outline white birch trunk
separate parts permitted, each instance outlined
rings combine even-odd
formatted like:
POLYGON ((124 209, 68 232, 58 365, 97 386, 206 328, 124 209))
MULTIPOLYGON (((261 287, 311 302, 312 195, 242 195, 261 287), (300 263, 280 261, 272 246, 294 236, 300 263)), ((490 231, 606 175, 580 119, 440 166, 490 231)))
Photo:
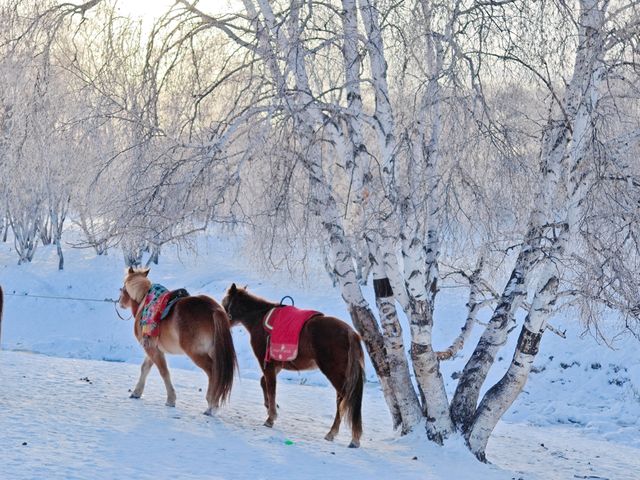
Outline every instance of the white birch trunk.
MULTIPOLYGON (((268 2, 262 0, 258 0, 259 7, 271 36, 288 52, 287 67, 294 75, 297 89, 293 99, 284 98, 285 102, 292 100, 292 113, 308 145, 307 154, 302 158, 309 175, 311 202, 310 209, 320 219, 329 239, 329 262, 332 266, 344 300, 348 306, 354 325, 361 334, 368 352, 381 384, 384 396, 392 416, 394 427, 401 423, 401 417, 391 378, 381 333, 376 320, 361 292, 357 279, 354 260, 348 245, 335 199, 324 173, 320 146, 315 137, 315 127, 322 124, 322 115, 314 106, 305 66, 304 53, 301 47, 299 35, 299 19, 300 1, 294 2, 291 8, 288 29, 289 34, 288 45, 284 45, 284 41, 275 23, 275 17, 268 2)), ((261 48, 266 61, 271 62, 271 72, 281 77, 275 59, 275 52, 268 50, 267 39, 263 39, 261 48)), ((249 0, 243 0, 250 16, 254 17, 259 32, 263 28, 258 21, 255 9, 249 0)))
POLYGON ((8 212, 9 221, 14 235, 14 245, 19 257, 18 265, 27 262, 31 262, 35 254, 37 248, 38 240, 39 227, 41 223, 41 214, 40 202, 37 202, 27 208, 23 207, 18 207, 19 213, 14 213, 10 208, 8 212))
POLYGON ((391 377, 394 382, 394 388, 402 419, 402 433, 405 434, 412 430, 414 426, 418 424, 422 417, 421 407, 410 377, 409 367, 402 334, 402 327, 399 320, 395 304, 392 287, 382 265, 374 255, 372 270, 376 302, 384 335, 384 342, 389 364, 391 377))
POLYGON ((513 359, 507 372, 485 395, 478 408, 467 438, 468 445, 472 452, 482 461, 486 461, 485 452, 486 445, 490 436, 498 421, 510 406, 524 387, 539 347, 540 340, 553 303, 557 295, 558 279, 555 274, 552 262, 548 261, 550 272, 544 275, 546 281, 535 296, 519 337, 513 359))
POLYGON ((418 114, 418 145, 413 154, 423 168, 425 184, 421 186, 419 177, 408 174, 408 188, 402 196, 402 223, 405 227, 403 235, 403 256, 407 286, 415 311, 411 314, 413 343, 411 352, 417 379, 425 395, 428 433, 432 439, 441 442, 453 429, 447 396, 439 366, 439 359, 432 346, 433 314, 439 279, 440 234, 438 217, 442 201, 440 189, 440 142, 443 124, 441 90, 439 79, 443 70, 444 53, 440 42, 431 33, 431 13, 427 4, 421 2, 425 23, 425 60, 429 73, 427 85, 418 114), (423 197, 427 207, 426 217, 421 219, 414 204, 415 199, 423 189, 427 190, 423 197))
POLYGON ((359 0, 360 8, 367 39, 367 49, 369 56, 372 80, 375 98, 375 117, 381 154, 382 171, 386 179, 386 195, 392 197, 396 196, 395 173, 395 154, 396 140, 394 131, 395 127, 387 80, 387 65, 384 50, 384 44, 378 16, 378 8, 376 0, 359 0))
MULTIPOLYGON (((373 176, 370 170, 370 157, 363 140, 363 107, 360 86, 361 61, 358 52, 358 32, 356 0, 342 0, 343 9, 341 15, 344 31, 343 58, 349 115, 346 120, 350 143, 353 147, 350 157, 346 163, 348 169, 353 170, 353 202, 359 210, 357 214, 360 225, 359 231, 364 234, 367 230, 366 220, 368 212, 371 183, 373 176)), ((409 368, 402 337, 402 328, 398 318, 392 289, 379 257, 375 255, 372 268, 376 301, 383 330, 385 347, 395 394, 402 421, 402 433, 406 434, 419 422, 422 416, 418 399, 410 379, 409 368)), ((370 254, 377 251, 375 246, 369 246, 370 242, 363 238, 362 244, 370 254)))
MULTIPOLYGON (((387 205, 383 205, 379 217, 381 227, 379 243, 384 267, 398 298, 410 321, 412 342, 411 353, 414 370, 423 398, 423 411, 426 417, 426 425, 429 438, 439 443, 451 432, 453 427, 450 419, 447 396, 437 357, 432 346, 433 302, 437 288, 437 259, 439 248, 437 231, 432 223, 431 237, 427 239, 427 249, 424 248, 423 232, 410 196, 400 197, 396 180, 395 152, 396 148, 395 124, 387 80, 387 67, 377 5, 374 0, 360 0, 360 8, 367 37, 367 47, 370 62, 372 82, 374 88, 378 141, 381 158, 383 181, 387 205), (402 237, 403 273, 401 282, 399 276, 398 260, 394 247, 398 225, 402 225, 402 237), (433 275, 427 279, 427 269, 433 275)), ((437 199, 433 205, 437 212, 437 199)), ((428 194, 435 192, 434 186, 428 194)))
MULTIPOLYGON (((350 158, 346 163, 347 169, 353 170, 353 201, 364 210, 367 205, 370 194, 372 175, 370 169, 370 155, 364 142, 363 127, 363 105, 360 84, 360 79, 362 64, 358 50, 359 40, 356 0, 342 0, 342 9, 341 16, 344 33, 344 39, 342 47, 343 61, 345 76, 345 89, 347 93, 347 104, 348 116, 346 120, 350 142, 353 148, 350 158)), ((363 217, 364 212, 360 212, 363 217)))
POLYGON ((466 433, 472 423, 481 387, 498 351, 506 342, 509 332, 515 328, 514 314, 521 304, 526 294, 527 280, 540 252, 540 240, 545 233, 545 224, 557 224, 557 205, 562 204, 557 198, 558 192, 562 191, 562 179, 566 169, 567 149, 576 125, 572 125, 576 120, 582 97, 594 71, 594 63, 602 45, 596 38, 603 28, 597 16, 598 9, 596 0, 582 0, 579 24, 579 41, 572 78, 563 98, 563 110, 566 117, 562 121, 553 123, 544 138, 542 150, 542 180, 539 198, 541 198, 539 206, 532 211, 527 238, 522 247, 509 281, 502 295, 501 300, 470 359, 464 369, 452 402, 451 411, 456 426, 466 433))
POLYGON ((525 384, 538 349, 538 345, 557 295, 558 283, 557 264, 570 254, 571 241, 577 231, 582 205, 589 181, 593 178, 594 168, 584 163, 587 155, 594 153, 592 148, 594 112, 600 97, 600 86, 604 73, 601 61, 602 56, 604 13, 595 0, 582 0, 579 27, 580 41, 572 80, 574 96, 569 99, 567 106, 574 114, 572 121, 572 136, 567 157, 569 174, 566 178, 566 197, 558 200, 558 204, 567 206, 564 222, 559 222, 559 233, 554 237, 542 263, 538 287, 530 312, 525 321, 511 365, 502 379, 487 392, 477 409, 473 421, 466 434, 468 444, 473 453, 481 460, 485 460, 485 449, 490 435, 499 419, 515 400, 525 384))

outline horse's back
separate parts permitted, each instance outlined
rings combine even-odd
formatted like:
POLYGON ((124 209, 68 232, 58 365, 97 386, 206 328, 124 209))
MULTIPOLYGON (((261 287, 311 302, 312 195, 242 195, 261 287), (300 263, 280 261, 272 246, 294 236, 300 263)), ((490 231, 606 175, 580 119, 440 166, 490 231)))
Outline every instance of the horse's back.
POLYGON ((330 360, 337 363, 346 362, 349 349, 350 337, 354 336, 359 339, 358 335, 349 324, 335 317, 319 315, 308 320, 302 330, 300 336, 300 340, 299 351, 301 356, 309 356, 321 362, 330 360))
POLYGON ((161 324, 161 342, 173 349, 180 349, 180 354, 187 350, 191 352, 205 354, 211 351, 213 344, 214 328, 214 314, 225 314, 221 306, 213 298, 203 295, 185 297, 177 301, 168 317, 161 324))

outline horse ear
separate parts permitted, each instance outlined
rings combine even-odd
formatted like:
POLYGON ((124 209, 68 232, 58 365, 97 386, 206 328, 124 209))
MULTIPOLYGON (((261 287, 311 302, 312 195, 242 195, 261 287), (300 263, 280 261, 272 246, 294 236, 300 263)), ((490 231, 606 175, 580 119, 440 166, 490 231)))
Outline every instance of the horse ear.
POLYGON ((132 268, 130 265, 127 271, 128 274, 133 274, 134 272, 133 266, 132 268))
POLYGON ((142 270, 141 269, 141 274, 142 272, 144 276, 147 277, 150 271, 150 268, 146 268, 142 270))
POLYGON ((229 289, 229 294, 235 294, 237 291, 237 287, 235 283, 232 283, 232 284, 229 289))

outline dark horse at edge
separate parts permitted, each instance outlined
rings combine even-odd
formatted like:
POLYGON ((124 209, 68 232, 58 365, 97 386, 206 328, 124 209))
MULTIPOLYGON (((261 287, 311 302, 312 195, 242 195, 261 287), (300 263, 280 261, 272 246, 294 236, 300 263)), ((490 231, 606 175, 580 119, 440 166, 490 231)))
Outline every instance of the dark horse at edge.
POLYGON ((362 431, 361 410, 364 380, 364 357, 359 335, 346 323, 336 318, 320 314, 309 319, 300 331, 298 354, 294 360, 285 362, 272 360, 268 362, 264 362, 268 340, 268 334, 264 327, 264 318, 269 311, 279 305, 251 294, 244 288, 237 287, 235 283, 230 286, 221 302, 231 320, 232 325, 242 324, 250 334, 250 343, 262 369, 261 385, 268 414, 265 426, 272 427, 277 417, 276 392, 276 376, 283 369, 297 371, 319 368, 336 390, 337 404, 335 419, 331 428, 324 439, 332 441, 339 431, 342 417, 351 425, 352 433, 350 448, 359 448, 362 431))

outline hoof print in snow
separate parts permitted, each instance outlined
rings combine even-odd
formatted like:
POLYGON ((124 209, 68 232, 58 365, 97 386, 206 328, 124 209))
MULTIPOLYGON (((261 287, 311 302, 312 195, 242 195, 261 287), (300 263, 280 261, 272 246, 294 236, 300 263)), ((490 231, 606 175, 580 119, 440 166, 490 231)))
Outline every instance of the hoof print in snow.
POLYGON ((611 379, 607 382, 611 385, 615 385, 619 387, 623 386, 626 383, 631 380, 628 378, 614 378, 616 379, 611 379))
POLYGON ((562 369, 566 369, 570 368, 574 366, 580 366, 580 364, 578 361, 574 361, 569 364, 561 361, 560 366, 562 369))

